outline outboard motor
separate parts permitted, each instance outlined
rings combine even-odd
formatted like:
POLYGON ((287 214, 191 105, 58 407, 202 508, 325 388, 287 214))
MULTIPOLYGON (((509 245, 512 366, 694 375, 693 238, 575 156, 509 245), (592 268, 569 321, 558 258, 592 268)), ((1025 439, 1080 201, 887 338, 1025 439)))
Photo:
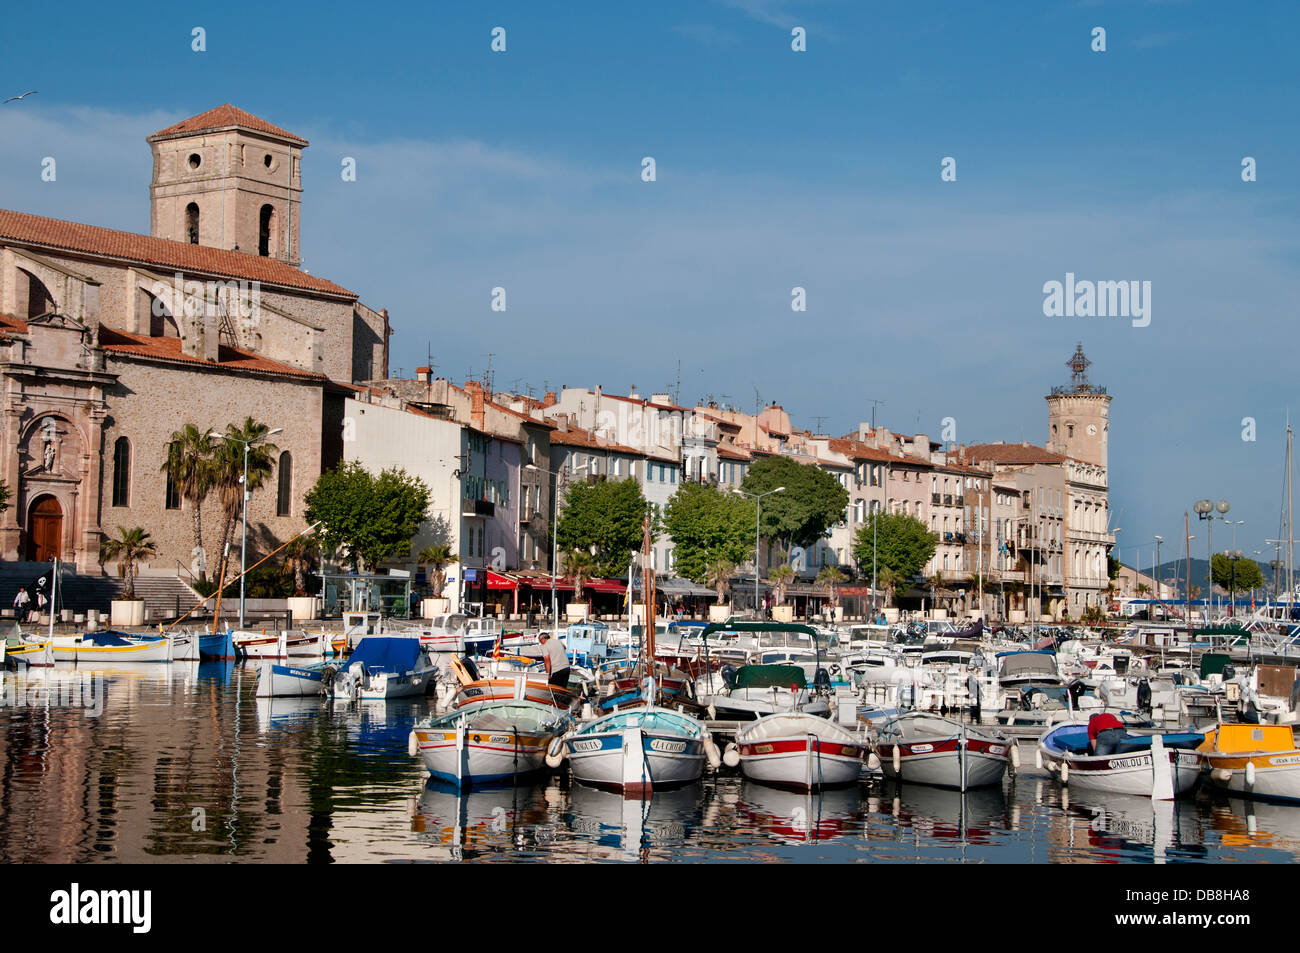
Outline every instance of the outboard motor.
POLYGON ((1254 700, 1247 700, 1246 704, 1242 710, 1240 717, 1241 724, 1260 724, 1260 718, 1259 713, 1253 701, 1254 700))
POLYGON ((735 677, 737 670, 735 665, 727 664, 720 667, 719 674, 728 690, 733 689, 735 677))
POLYGON ((821 694, 829 694, 831 691, 831 682, 828 671, 824 668, 817 668, 814 676, 813 687, 815 692, 821 694))
POLYGON ((1136 694, 1137 708, 1142 711, 1150 712, 1152 709, 1152 693, 1149 681, 1145 678, 1139 681, 1136 694))
POLYGON ((1071 700, 1072 707, 1077 710, 1079 701, 1086 691, 1086 687, 1081 680, 1077 679, 1069 683, 1068 689, 1071 700))
POLYGON ((1222 677, 1225 682, 1233 679, 1236 674, 1234 665, 1229 664, 1225 664, 1222 670, 1222 677))

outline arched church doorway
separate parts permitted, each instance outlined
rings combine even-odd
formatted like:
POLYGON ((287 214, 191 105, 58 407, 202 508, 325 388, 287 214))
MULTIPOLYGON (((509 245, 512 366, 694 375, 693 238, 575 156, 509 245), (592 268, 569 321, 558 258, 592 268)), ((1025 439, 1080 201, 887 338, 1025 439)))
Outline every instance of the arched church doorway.
POLYGON ((29 559, 33 561, 47 562, 61 555, 61 542, 63 513, 58 501, 54 496, 46 495, 38 498, 29 511, 28 521, 29 559))

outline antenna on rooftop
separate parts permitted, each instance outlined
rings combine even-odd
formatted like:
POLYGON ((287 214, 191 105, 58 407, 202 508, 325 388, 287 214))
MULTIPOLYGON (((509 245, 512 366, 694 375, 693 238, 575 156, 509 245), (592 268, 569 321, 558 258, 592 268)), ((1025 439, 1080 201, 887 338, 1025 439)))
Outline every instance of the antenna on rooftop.
POLYGON ((867 399, 872 405, 871 427, 873 432, 876 430, 876 406, 885 404, 886 401, 868 398, 867 399))
POLYGON ((823 426, 823 421, 829 418, 826 416, 812 415, 817 422, 816 430, 814 435, 819 436, 824 433, 823 426))

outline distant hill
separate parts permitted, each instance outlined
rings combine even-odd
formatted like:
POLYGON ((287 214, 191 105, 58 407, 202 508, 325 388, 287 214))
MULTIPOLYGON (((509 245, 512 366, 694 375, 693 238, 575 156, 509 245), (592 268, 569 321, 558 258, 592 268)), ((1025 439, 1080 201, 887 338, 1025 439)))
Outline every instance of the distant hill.
MULTIPOLYGON (((1163 561, 1158 570, 1158 578, 1167 585, 1176 586, 1180 595, 1187 581, 1188 567, 1186 558, 1163 561)), ((1200 586, 1203 592, 1206 583, 1208 560, 1193 558, 1190 565, 1190 580, 1192 585, 1200 586)), ((1277 590, 1272 578, 1274 572, 1266 562, 1259 562, 1260 569, 1271 589, 1277 590)), ((1127 568, 1135 570, 1149 576, 1152 572, 1150 564, 1137 567, 1124 563, 1127 568)), ((1227 589, 1216 586, 1215 591, 1227 594, 1227 589)), ((1297 566, 1296 577, 1300 584, 1300 566, 1297 566)), ((1285 578, 1285 567, 1277 575, 1285 578)), ((1282 588, 1285 589, 1285 579, 1282 578, 1282 588)))

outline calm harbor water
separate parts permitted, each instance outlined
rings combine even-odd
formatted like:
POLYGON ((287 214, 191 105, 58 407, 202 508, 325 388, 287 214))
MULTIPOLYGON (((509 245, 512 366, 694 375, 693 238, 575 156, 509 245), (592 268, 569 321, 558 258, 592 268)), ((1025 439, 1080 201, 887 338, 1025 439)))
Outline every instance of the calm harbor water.
POLYGON ((1292 862, 1300 858, 1300 809, 1231 799, 1202 790, 1194 799, 1155 805, 1141 799, 1066 792, 1033 766, 1032 748, 1023 746, 1025 769, 1002 787, 965 794, 869 780, 852 789, 809 796, 767 789, 724 771, 686 789, 657 794, 645 803, 558 780, 463 794, 429 784, 421 764, 407 754, 407 732, 434 702, 332 704, 313 699, 261 700, 253 698, 255 668, 231 663, 116 666, 92 669, 61 663, 54 668, 0 676, 0 863, 189 861, 210 862, 559 861, 1069 863, 1292 862))

